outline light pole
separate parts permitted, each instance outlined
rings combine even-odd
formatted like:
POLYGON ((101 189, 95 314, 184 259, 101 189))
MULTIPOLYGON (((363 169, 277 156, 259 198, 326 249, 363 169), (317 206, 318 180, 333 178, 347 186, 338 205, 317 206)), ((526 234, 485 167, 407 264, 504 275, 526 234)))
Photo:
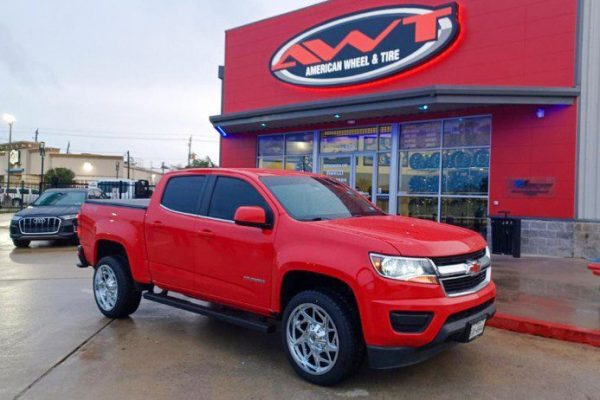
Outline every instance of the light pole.
POLYGON ((43 141, 39 143, 39 149, 41 160, 41 173, 40 190, 40 194, 42 193, 45 187, 44 174, 44 161, 46 153, 45 148, 45 142, 43 141))
POLYGON ((8 124, 9 128, 9 139, 8 146, 6 151, 7 161, 7 175, 6 190, 5 192, 6 196, 9 196, 8 192, 10 184, 10 151, 12 143, 12 129, 13 125, 16 121, 15 117, 9 114, 3 114, 2 118, 4 122, 8 124))

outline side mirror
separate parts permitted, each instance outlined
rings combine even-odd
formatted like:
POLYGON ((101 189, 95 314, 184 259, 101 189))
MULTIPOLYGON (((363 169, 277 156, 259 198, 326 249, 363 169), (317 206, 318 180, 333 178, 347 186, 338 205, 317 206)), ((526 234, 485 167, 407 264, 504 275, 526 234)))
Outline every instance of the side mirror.
POLYGON ((255 206, 242 206, 237 209, 234 216, 234 220, 237 225, 253 227, 263 228, 267 228, 271 227, 267 223, 265 210, 263 208, 255 206))

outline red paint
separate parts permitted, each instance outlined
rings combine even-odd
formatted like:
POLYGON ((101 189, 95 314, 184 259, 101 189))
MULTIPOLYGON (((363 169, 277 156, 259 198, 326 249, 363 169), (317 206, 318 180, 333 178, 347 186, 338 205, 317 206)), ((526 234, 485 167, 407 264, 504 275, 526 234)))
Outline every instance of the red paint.
MULTIPOLYGON (((140 283, 154 283, 162 288, 194 297, 269 316, 281 312, 282 283, 287 273, 298 271, 312 272, 340 280, 351 289, 356 299, 366 344, 378 346, 424 346, 433 340, 449 316, 484 303, 495 298, 496 290, 493 282, 477 293, 458 297, 446 297, 440 285, 395 281, 381 277, 370 264, 369 253, 427 257, 437 257, 472 253, 486 247, 482 236, 465 229, 397 216, 378 216, 315 222, 300 222, 290 217, 260 180, 260 176, 301 174, 281 171, 212 169, 180 171, 168 174, 160 181, 146 211, 110 205, 84 204, 80 216, 80 238, 86 258, 94 265, 98 262, 97 249, 99 240, 108 240, 121 244, 126 250, 133 278, 140 283), (194 174, 230 176, 250 183, 264 198, 274 215, 274 227, 261 229, 203 217, 178 214, 161 207, 159 203, 168 180, 173 177, 194 174), (434 312, 433 320, 422 334, 399 334, 391 328, 389 313, 397 310, 434 312)), ((239 214, 259 218, 253 210, 240 210, 239 214)))
POLYGON ((595 346, 600 348, 600 330, 585 329, 562 324, 551 323, 518 316, 496 313, 495 317, 488 322, 489 326, 510 331, 532 335, 595 346))
MULTIPOLYGON (((491 86, 530 86, 573 87, 575 82, 576 24, 577 1, 551 0, 541 3, 536 0, 509 0, 500 2, 492 0, 463 0, 459 2, 461 37, 441 58, 403 74, 372 83, 337 89, 300 88, 280 81, 271 75, 269 64, 272 56, 279 46, 309 28, 343 15, 378 7, 415 4, 411 1, 387 0, 331 0, 314 6, 227 31, 226 44, 224 112, 231 113, 343 97, 348 97, 400 90, 437 84, 491 86)), ((423 0, 418 3, 426 6, 439 7, 443 1, 423 0)))
POLYGON ((588 267, 588 269, 590 269, 594 275, 599 276, 600 276, 600 264, 590 264, 588 267))

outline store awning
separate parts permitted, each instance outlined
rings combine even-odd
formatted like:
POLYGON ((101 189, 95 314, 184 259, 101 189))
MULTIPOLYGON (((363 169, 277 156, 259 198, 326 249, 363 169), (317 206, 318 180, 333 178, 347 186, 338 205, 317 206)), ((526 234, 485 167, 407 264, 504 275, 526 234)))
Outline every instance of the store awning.
POLYGON ((266 109, 219 115, 210 117, 211 123, 217 128, 228 134, 298 127, 339 122, 341 120, 357 120, 390 117, 422 113, 425 109, 428 113, 441 112, 480 106, 513 105, 573 105, 580 93, 579 88, 552 87, 491 87, 469 86, 433 86, 386 93, 297 104, 266 109))

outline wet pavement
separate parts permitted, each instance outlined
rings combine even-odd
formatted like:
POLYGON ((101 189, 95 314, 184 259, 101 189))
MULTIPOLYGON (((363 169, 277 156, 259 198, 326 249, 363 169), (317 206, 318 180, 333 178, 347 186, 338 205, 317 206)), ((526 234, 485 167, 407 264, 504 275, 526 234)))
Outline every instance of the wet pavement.
POLYGON ((13 249, 0 214, 0 399, 167 399, 333 399, 356 398, 396 399, 411 398, 450 399, 460 398, 511 399, 520 398, 543 399, 600 399, 600 381, 598 377, 600 348, 523 335, 488 328, 484 336, 471 344, 458 346, 423 364, 395 371, 379 372, 363 368, 357 376, 335 388, 321 388, 306 383, 295 376, 283 352, 278 335, 264 335, 145 301, 130 319, 114 321, 103 318, 95 306, 91 289, 91 270, 74 268, 76 257, 73 247, 57 247, 45 243, 29 249, 13 249))
POLYGON ((587 329, 600 330, 600 277, 595 277, 587 267, 590 262, 580 259, 572 259, 537 257, 527 257, 516 259, 506 256, 493 256, 493 279, 498 288, 498 312, 523 317, 560 324, 564 324, 587 329))

